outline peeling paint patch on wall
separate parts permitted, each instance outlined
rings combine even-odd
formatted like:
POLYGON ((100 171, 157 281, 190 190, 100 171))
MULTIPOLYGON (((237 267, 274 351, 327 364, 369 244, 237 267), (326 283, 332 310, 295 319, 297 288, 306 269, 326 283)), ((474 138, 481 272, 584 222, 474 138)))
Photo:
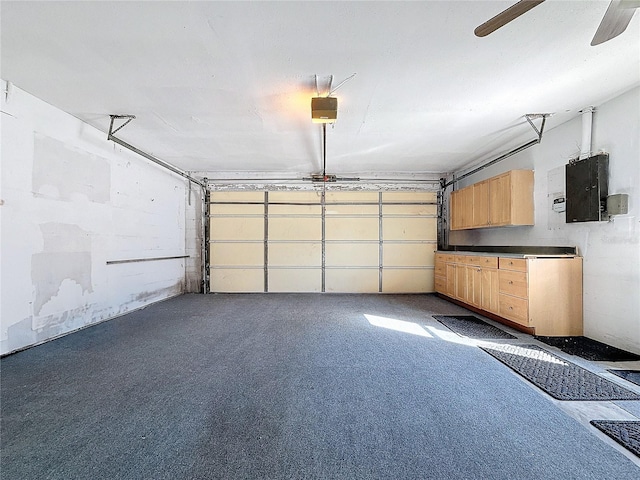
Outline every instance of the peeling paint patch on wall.
POLYGON ((76 225, 57 223, 52 222, 40 225, 44 243, 43 252, 32 254, 31 277, 35 295, 33 305, 34 329, 41 328, 37 323, 36 317, 63 312, 75 305, 80 305, 88 303, 88 299, 82 298, 87 294, 92 292, 92 273, 91 240, 87 232, 76 225))
POLYGON ((72 148, 58 140, 36 133, 34 137, 33 183, 33 194, 50 198, 67 201, 77 200, 84 197, 91 202, 100 203, 107 203, 110 199, 111 181, 110 164, 107 159, 76 148, 72 148))
POLYGON ((33 306, 35 316, 61 312, 68 310, 68 304, 77 304, 82 298, 85 292, 92 293, 91 280, 91 256, 89 252, 59 252, 55 253, 41 253, 32 255, 32 279, 35 290, 35 298, 33 306))

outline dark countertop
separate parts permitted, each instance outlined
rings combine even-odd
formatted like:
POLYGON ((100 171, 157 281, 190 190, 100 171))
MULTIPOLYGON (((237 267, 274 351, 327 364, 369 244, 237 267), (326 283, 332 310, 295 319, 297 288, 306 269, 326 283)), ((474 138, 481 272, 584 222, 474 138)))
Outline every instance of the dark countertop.
POLYGON ((466 253, 494 255, 522 257, 529 256, 554 256, 577 255, 577 248, 566 246, 484 246, 462 245, 451 245, 447 248, 439 249, 438 252, 457 253, 466 253))

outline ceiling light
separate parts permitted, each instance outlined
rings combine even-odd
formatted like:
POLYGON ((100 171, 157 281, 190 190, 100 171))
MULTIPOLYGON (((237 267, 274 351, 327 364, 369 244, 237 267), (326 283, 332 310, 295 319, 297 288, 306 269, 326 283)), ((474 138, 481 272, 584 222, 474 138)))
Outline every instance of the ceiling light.
POLYGON ((312 123, 335 123, 337 116, 337 98, 333 97, 315 97, 311 99, 312 123))

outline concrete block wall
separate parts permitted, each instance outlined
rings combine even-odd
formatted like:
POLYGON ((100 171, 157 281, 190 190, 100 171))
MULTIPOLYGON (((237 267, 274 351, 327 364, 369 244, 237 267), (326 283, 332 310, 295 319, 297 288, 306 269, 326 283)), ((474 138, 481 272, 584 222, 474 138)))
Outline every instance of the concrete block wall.
MULTIPOLYGON (((5 354, 185 292, 187 284, 187 260, 199 263, 199 258, 109 263, 128 260, 187 255, 195 251, 190 246, 198 242, 192 223, 198 211, 197 189, 189 207, 187 181, 106 140, 107 135, 12 85, 9 96, 2 95, 1 135, 0 222, 0 353, 5 354)), ((2 91, 6 91, 6 82, 2 81, 2 91)))

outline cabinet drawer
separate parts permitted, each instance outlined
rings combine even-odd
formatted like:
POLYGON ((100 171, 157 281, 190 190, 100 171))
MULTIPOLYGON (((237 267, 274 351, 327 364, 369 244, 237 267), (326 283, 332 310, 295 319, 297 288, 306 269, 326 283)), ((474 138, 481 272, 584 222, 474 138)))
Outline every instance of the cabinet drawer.
POLYGON ((477 265, 482 267, 493 268, 498 268, 498 257, 486 256, 480 256, 475 258, 477 258, 477 265))
POLYGON ((455 263, 466 264, 468 263, 470 256, 468 255, 455 255, 454 260, 455 263))
POLYGON ((441 276, 435 276, 435 290, 436 292, 445 294, 447 289, 446 280, 446 278, 441 276))
POLYGON ((499 315, 523 325, 528 325, 528 300, 510 296, 501 293, 499 296, 499 315))
POLYGON ((444 263, 453 263, 454 261, 454 255, 450 254, 436 253, 436 261, 440 261, 444 263))
POLYGON ((526 259, 521 259, 504 257, 499 257, 499 269, 522 271, 527 271, 527 266, 526 259))
POLYGON ((435 261, 434 274, 437 276, 446 276, 446 265, 441 259, 437 259, 436 263, 435 261))
POLYGON ((479 266, 481 261, 481 257, 470 255, 466 257, 465 263, 466 265, 475 266, 479 266))
POLYGON ((499 289, 500 293, 504 293, 526 299, 528 297, 527 278, 527 273, 523 272, 503 270, 498 270, 499 280, 499 289))

